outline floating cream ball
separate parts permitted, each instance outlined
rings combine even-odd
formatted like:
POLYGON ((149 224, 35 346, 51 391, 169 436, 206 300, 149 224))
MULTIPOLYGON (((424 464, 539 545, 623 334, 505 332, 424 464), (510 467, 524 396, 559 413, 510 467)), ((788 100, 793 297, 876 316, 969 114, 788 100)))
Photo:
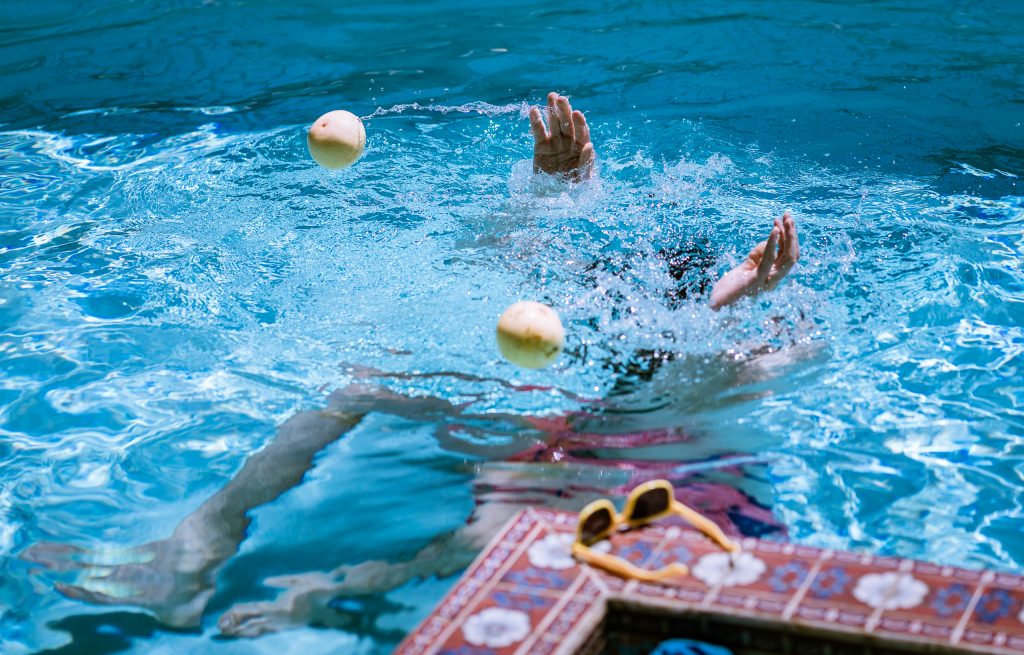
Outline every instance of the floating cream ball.
POLYGON ((531 301, 522 301, 509 306, 500 317, 497 326, 496 335, 499 348, 503 356, 512 363, 525 368, 536 369, 542 368, 552 363, 560 354, 564 345, 564 329, 556 312, 546 305, 531 301))
POLYGON ((365 129, 360 119, 352 113, 342 110, 336 110, 327 113, 316 120, 309 129, 307 136, 308 148, 312 157, 320 166, 330 169, 339 169, 347 167, 354 163, 362 154, 366 140, 365 129))

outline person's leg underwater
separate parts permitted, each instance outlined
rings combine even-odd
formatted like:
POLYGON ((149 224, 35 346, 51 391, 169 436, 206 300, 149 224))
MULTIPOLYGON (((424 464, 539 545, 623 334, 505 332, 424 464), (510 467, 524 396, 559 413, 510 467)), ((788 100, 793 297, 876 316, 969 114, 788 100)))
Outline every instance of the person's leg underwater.
POLYGON ((160 622, 173 627, 197 627, 215 588, 216 576, 222 565, 236 553, 250 523, 249 511, 272 501, 300 483, 313 465, 316 454, 354 428, 368 412, 378 411, 423 419, 461 412, 458 408, 438 398, 399 396, 378 385, 354 384, 330 394, 326 409, 300 412, 281 425, 274 438, 262 449, 249 457, 235 477, 179 523, 169 538, 133 547, 115 547, 96 552, 53 542, 34 543, 22 552, 20 558, 43 565, 57 573, 75 573, 74 583, 56 583, 55 588, 65 596, 101 605, 131 605, 149 610, 160 622))

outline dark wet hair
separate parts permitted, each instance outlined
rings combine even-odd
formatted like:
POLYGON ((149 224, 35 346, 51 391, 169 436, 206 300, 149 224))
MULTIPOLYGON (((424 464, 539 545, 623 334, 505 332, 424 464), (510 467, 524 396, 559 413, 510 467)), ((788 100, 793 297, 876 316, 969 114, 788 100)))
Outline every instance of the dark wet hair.
MULTIPOLYGON (((667 265, 669 274, 675 283, 664 291, 664 297, 668 308, 675 309, 707 295, 713 285, 713 270, 717 261, 707 237, 697 236, 677 246, 660 248, 654 255, 667 265)), ((635 382, 649 381, 662 366, 678 357, 676 350, 652 349, 640 349, 627 353, 618 353, 603 362, 604 368, 619 376, 611 395, 628 392, 635 382)), ((621 277, 631 268, 628 261, 603 257, 586 268, 588 274, 601 271, 621 277)), ((581 352, 569 353, 586 359, 585 347, 581 352)))
MULTIPOLYGON (((665 290, 664 296, 670 309, 676 309, 683 305, 685 301, 699 298, 708 294, 713 284, 712 272, 716 262, 716 257, 712 252, 711 245, 706 237, 695 237, 685 243, 671 247, 663 247, 655 252, 655 257, 667 264, 669 274, 676 284, 665 290)), ((624 279, 626 274, 633 268, 627 258, 604 256, 592 262, 584 271, 591 282, 597 272, 605 272, 624 279)))
POLYGON ((657 251, 657 257, 668 264, 669 273, 677 284, 666 291, 666 297, 671 308, 675 309, 682 305, 684 301, 705 296, 713 285, 712 272, 717 258, 712 254, 709 242, 702 237, 688 243, 671 248, 663 248, 657 251))

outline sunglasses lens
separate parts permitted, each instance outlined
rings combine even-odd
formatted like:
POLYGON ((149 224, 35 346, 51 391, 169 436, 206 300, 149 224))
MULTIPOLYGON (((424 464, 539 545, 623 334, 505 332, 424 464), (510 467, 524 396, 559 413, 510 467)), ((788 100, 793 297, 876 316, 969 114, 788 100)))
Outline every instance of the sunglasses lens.
POLYGON ((630 519, 636 521, 641 521, 661 514, 668 510, 671 502, 671 498, 667 489, 659 487, 641 494, 636 500, 630 519))
POLYGON ((584 521, 580 529, 580 536, 583 543, 588 544, 604 534, 609 530, 612 524, 612 514, 605 508, 601 508, 589 515, 584 521))

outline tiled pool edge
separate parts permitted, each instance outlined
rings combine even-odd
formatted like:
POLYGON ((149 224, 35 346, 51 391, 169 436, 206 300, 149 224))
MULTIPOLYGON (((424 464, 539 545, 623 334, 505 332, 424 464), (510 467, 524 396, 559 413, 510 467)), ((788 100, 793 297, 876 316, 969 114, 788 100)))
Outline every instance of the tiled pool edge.
POLYGON ((714 567, 717 549, 699 533, 676 527, 651 526, 641 531, 617 535, 612 541, 615 553, 651 568, 672 560, 690 563, 694 574, 669 586, 629 582, 573 562, 563 554, 575 526, 575 514, 527 508, 502 529, 430 615, 397 648, 398 655, 544 654, 570 655, 581 651, 605 620, 607 603, 636 606, 638 616, 650 613, 697 617, 730 625, 744 623, 780 626, 775 632, 798 639, 835 639, 878 651, 1024 654, 1024 577, 938 566, 922 562, 830 551, 791 544, 745 539, 746 563, 727 573, 714 567), (734 584, 714 584, 715 575, 732 575, 734 584))

